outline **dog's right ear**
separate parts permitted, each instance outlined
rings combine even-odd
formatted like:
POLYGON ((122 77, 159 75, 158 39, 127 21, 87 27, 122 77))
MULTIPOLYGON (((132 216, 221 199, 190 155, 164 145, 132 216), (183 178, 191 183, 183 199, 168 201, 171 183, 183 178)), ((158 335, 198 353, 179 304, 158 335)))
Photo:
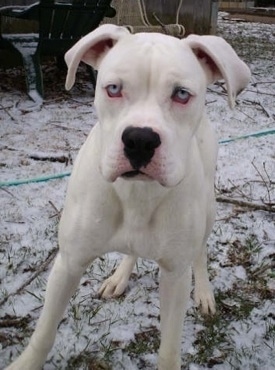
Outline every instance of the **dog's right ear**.
POLYGON ((102 58, 115 44, 118 40, 128 34, 130 33, 126 28, 117 26, 115 25, 107 24, 99 27, 95 30, 82 38, 65 54, 65 59, 68 69, 65 86, 67 90, 71 89, 74 84, 76 72, 79 64, 82 61, 96 69, 98 66, 102 58))

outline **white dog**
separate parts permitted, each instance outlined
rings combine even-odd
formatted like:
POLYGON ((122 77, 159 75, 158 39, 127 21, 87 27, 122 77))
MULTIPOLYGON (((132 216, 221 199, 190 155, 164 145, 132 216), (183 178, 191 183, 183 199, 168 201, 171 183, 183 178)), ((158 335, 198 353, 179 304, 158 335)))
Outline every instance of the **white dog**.
POLYGON ((215 214, 214 180, 217 146, 216 136, 207 120, 204 106, 207 85, 219 79, 225 79, 230 107, 234 106, 235 97, 248 83, 250 76, 249 69, 223 39, 215 36, 189 36, 183 41, 166 35, 145 33, 133 35, 123 28, 112 25, 103 25, 80 40, 66 55, 68 70, 66 88, 70 89, 74 85, 76 71, 81 60, 99 70, 95 100, 99 120, 79 152, 70 181, 59 232, 60 249, 48 281, 44 308, 28 347, 16 361, 7 368, 11 370, 37 370, 41 368, 54 342, 57 328, 66 306, 87 266, 98 256, 111 251, 121 252, 126 255, 115 273, 103 283, 100 292, 103 297, 117 296, 123 293, 138 256, 156 260, 160 267, 161 344, 159 351, 158 368, 162 370, 179 370, 181 365, 180 356, 182 325, 191 288, 191 266, 195 277, 195 300, 205 313, 215 313, 215 303, 207 272, 206 241, 213 225, 215 214))

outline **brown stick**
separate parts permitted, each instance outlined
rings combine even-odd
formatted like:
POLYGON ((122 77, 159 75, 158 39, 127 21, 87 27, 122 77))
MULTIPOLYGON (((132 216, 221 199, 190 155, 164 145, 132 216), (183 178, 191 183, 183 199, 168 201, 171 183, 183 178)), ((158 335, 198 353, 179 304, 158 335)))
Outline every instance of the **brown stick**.
POLYGON ((275 214, 275 205, 271 204, 261 204, 244 201, 232 198, 230 198, 222 196, 217 196, 216 199, 217 202, 232 204, 242 207, 245 207, 254 210, 259 210, 269 212, 274 212, 275 214))
POLYGON ((30 157, 28 158, 39 161, 43 161, 58 162, 68 164, 69 158, 64 155, 50 155, 42 154, 44 155, 38 154, 32 154, 28 156, 30 157))

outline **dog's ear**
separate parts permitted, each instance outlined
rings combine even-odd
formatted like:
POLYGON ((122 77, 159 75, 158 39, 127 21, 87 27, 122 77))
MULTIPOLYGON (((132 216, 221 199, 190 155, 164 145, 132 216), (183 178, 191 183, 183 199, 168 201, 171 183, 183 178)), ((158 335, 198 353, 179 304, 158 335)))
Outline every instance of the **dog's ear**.
POLYGON ((250 71, 247 65, 241 60, 233 49, 223 38, 215 36, 206 36, 190 35, 185 40, 194 52, 199 60, 206 66, 209 78, 209 84, 220 79, 224 79, 226 84, 228 96, 229 106, 234 109, 236 96, 246 87, 250 79, 251 75, 250 71))
POLYGON ((66 80, 65 87, 68 91, 74 85, 76 72, 79 64, 82 61, 91 66, 97 68, 99 63, 102 58, 115 44, 118 40, 129 33, 129 32, 126 28, 108 24, 99 27, 95 30, 82 38, 65 54, 65 59, 68 69, 66 80))

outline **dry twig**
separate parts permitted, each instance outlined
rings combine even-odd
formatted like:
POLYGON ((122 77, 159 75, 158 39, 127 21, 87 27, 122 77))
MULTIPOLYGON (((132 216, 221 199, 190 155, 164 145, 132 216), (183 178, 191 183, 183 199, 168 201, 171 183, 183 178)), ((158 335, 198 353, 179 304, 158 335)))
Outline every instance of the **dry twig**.
POLYGON ((57 162, 64 163, 67 165, 69 161, 69 159, 68 157, 64 155, 46 154, 32 154, 28 156, 30 157, 29 158, 34 160, 41 161, 57 162))
POLYGON ((0 102, 0 109, 4 111, 10 118, 11 120, 18 124, 18 120, 9 112, 9 108, 11 107, 4 107, 0 102))
POLYGON ((259 210, 269 212, 274 212, 275 214, 275 206, 272 204, 262 204, 249 202, 227 197, 221 196, 217 196, 216 199, 217 203, 218 202, 226 203, 236 205, 241 207, 245 207, 251 210, 259 210))
POLYGON ((62 211, 62 209, 60 210, 59 211, 52 201, 49 201, 49 204, 52 206, 56 213, 54 215, 50 216, 50 218, 57 217, 58 217, 58 220, 60 220, 62 211))

